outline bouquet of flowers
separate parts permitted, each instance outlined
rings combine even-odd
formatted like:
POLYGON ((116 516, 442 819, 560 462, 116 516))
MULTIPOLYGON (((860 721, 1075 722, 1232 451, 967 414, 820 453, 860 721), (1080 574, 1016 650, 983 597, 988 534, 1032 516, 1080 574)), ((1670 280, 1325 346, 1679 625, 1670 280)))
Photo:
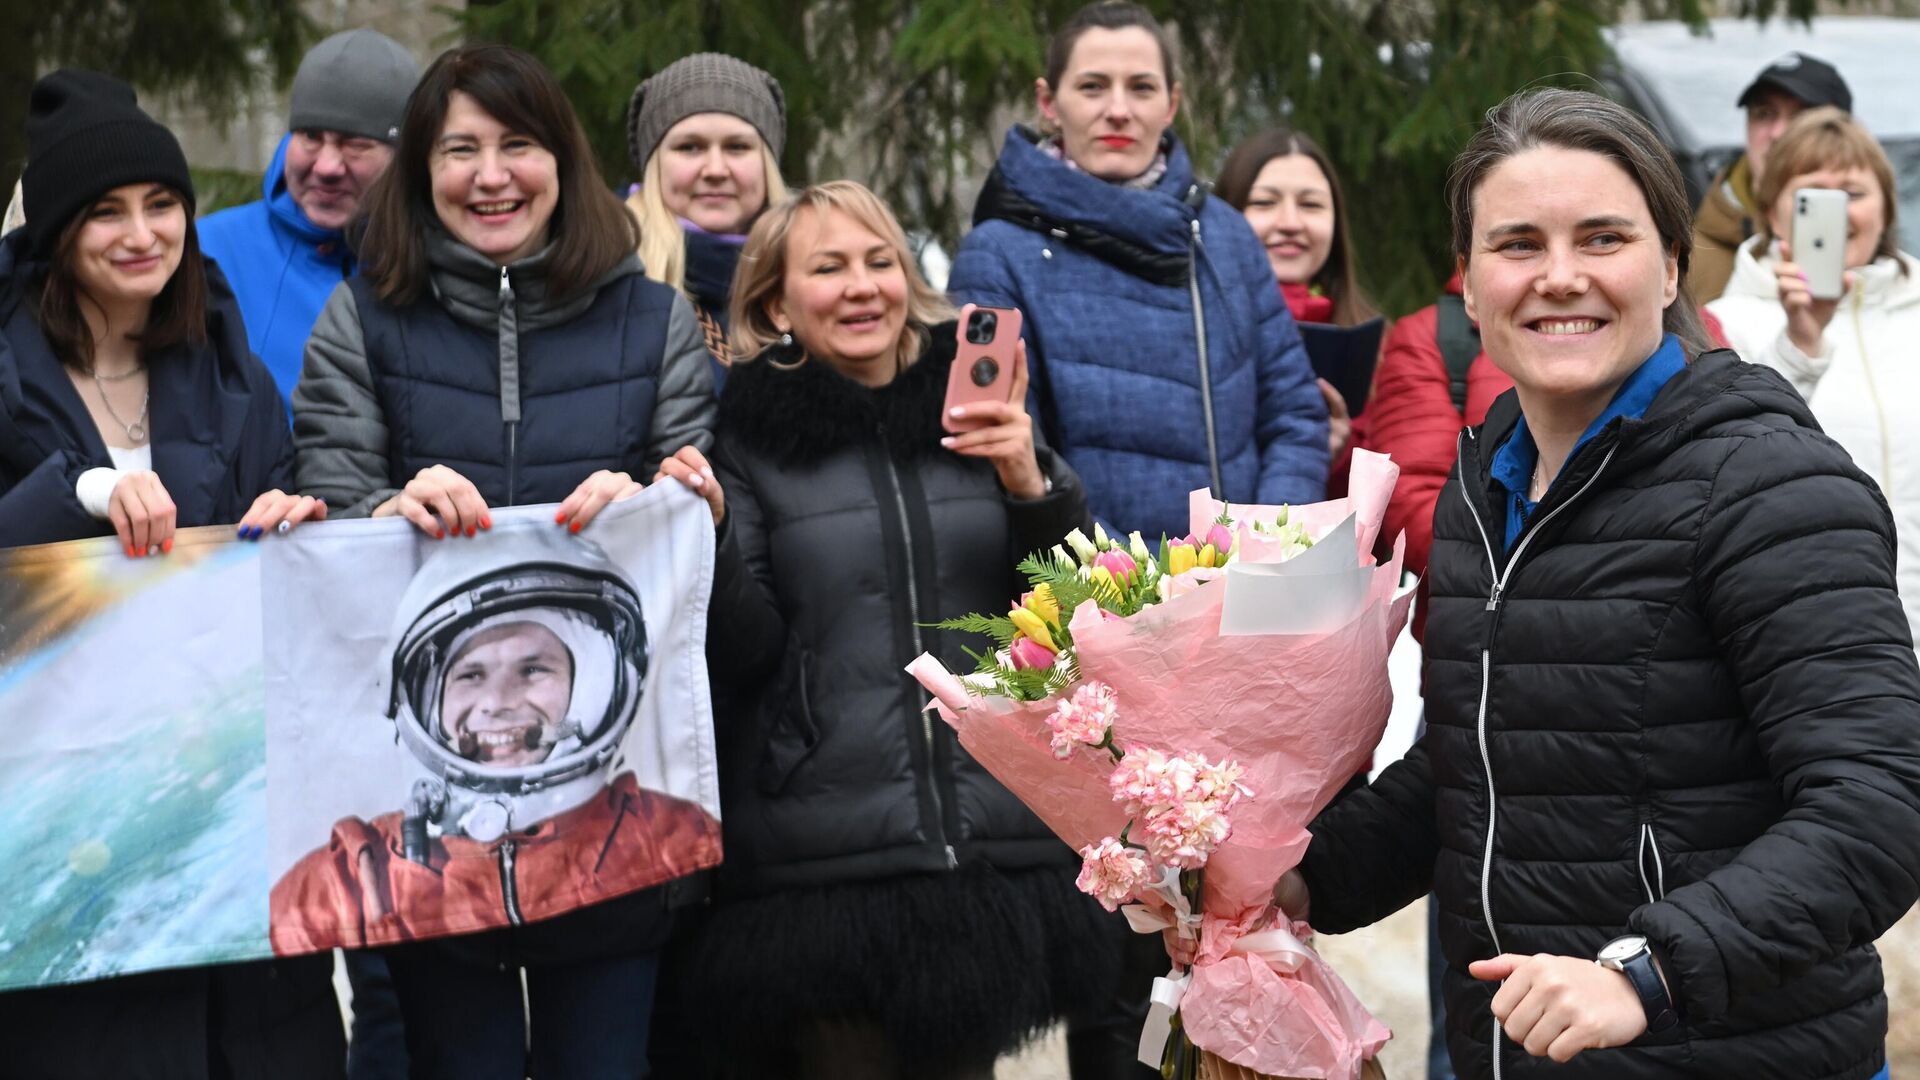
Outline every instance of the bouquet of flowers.
POLYGON ((1238 1074, 1354 1080, 1390 1036, 1306 943, 1311 928, 1291 921, 1270 902, 1273 884, 1303 856, 1310 839, 1305 826, 1369 760, 1391 710, 1387 656, 1406 618, 1412 591, 1400 591, 1402 545, 1384 566, 1370 555, 1399 469, 1384 456, 1356 450, 1348 498, 1301 507, 1225 506, 1201 491, 1191 495, 1193 533, 1149 551, 1137 533, 1123 545, 1097 530, 1021 564, 1033 587, 1005 616, 972 615, 942 625, 992 636, 973 673, 957 677, 928 654, 910 666, 965 749, 1083 856, 1078 885, 1143 932, 1162 932, 1175 970, 1156 982, 1140 1058, 1171 1078, 1238 1074))

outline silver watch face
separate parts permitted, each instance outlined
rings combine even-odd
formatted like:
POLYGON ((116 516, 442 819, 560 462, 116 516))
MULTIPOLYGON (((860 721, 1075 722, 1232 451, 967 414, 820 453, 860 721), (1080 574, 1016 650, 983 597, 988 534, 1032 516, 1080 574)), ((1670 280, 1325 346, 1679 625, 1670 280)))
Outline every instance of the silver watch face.
POLYGON ((1647 949, 1647 941, 1644 936, 1630 935, 1618 938, 1608 943, 1600 952, 1597 959, 1603 962, 1622 963, 1647 949))

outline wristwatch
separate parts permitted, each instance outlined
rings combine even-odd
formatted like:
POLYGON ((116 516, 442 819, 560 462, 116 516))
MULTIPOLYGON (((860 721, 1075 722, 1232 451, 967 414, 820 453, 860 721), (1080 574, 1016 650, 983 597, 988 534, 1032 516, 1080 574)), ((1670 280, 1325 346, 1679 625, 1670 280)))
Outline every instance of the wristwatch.
POLYGON ((1622 973, 1628 977, 1640 999, 1647 1018, 1649 1033, 1663 1032, 1677 1024, 1679 1018, 1667 986, 1655 964, 1647 939, 1639 935, 1629 935, 1615 939, 1602 948, 1595 960, 1601 967, 1622 973))

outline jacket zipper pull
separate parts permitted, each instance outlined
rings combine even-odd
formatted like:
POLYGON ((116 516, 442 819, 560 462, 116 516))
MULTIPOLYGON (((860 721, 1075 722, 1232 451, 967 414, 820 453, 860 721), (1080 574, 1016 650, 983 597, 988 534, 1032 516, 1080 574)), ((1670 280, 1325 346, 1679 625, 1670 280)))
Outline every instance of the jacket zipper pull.
POLYGON ((499 299, 502 308, 506 307, 514 298, 514 293, 510 284, 508 268, 502 265, 500 273, 499 299))
POLYGON ((1500 605, 1504 586, 1502 582, 1496 580, 1493 586, 1485 608, 1486 612, 1498 612, 1500 605))

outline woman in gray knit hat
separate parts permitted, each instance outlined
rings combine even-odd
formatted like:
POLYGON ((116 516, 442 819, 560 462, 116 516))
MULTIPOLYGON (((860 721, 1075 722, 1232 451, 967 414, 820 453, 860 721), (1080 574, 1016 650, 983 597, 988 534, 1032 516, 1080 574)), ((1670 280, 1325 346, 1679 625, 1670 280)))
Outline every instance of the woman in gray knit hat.
POLYGON ((714 366, 716 388, 724 378, 729 357, 726 345, 727 311, 734 272, 745 235, 763 210, 787 197, 778 162, 786 135, 785 98, 776 78, 743 61, 717 53, 699 53, 677 60, 637 86, 628 111, 629 154, 640 179, 626 203, 640 223, 639 257, 647 276, 681 290, 695 305, 714 366))

